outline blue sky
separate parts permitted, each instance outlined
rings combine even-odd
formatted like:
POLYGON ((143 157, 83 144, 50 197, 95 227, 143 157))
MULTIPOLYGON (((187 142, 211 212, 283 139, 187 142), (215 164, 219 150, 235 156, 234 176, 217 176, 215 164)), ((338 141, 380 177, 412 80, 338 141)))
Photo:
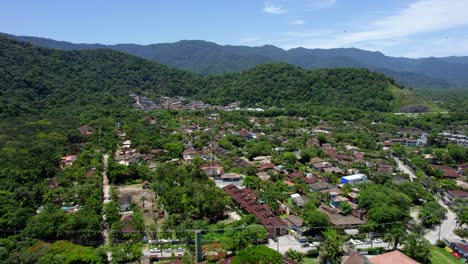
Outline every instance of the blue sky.
POLYGON ((355 47, 369 50, 377 50, 391 56, 417 57, 463 55, 468 55, 468 0, 273 0, 269 1, 259 0, 166 0, 135 0, 131 1, 117 0, 79 0, 74 1, 62 0, 16 0, 0 2, 0 32, 13 34, 44 37, 78 43, 101 43, 105 44, 128 43, 146 44, 178 41, 184 39, 200 39, 223 44, 255 46, 270 44, 286 49, 297 47, 316 48, 355 47))

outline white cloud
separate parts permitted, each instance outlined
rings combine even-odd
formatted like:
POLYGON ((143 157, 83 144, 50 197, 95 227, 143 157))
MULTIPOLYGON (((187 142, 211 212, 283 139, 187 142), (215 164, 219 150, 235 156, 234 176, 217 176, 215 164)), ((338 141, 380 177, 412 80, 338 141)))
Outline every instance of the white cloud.
POLYGON ((400 10, 395 14, 370 23, 371 27, 369 30, 349 34, 345 34, 337 38, 338 44, 348 44, 367 41, 382 40, 409 36, 421 33, 426 33, 455 28, 468 25, 468 16, 466 13, 466 6, 468 6, 468 0, 423 0, 411 4, 407 7, 400 10))
POLYGON ((264 5, 263 11, 266 13, 273 14, 283 14, 287 12, 283 7, 278 5, 274 5, 274 4, 270 2, 266 2, 264 5))
MULTIPOLYGON (((384 16, 377 20, 364 23, 361 29, 353 32, 353 28, 349 28, 347 31, 339 32, 317 32, 313 31, 287 32, 282 34, 295 38, 291 42, 283 43, 282 48, 290 48, 300 46, 308 48, 327 48, 348 47, 352 46, 367 49, 385 51, 398 50, 399 54, 413 57, 418 56, 441 55, 459 51, 452 48, 455 43, 445 46, 442 44, 430 41, 418 41, 418 39, 424 38, 429 40, 428 35, 434 40, 444 37, 445 31, 466 27, 468 26, 468 16, 466 12, 468 4, 468 0, 420 0, 410 4, 403 8, 397 10, 392 14, 384 16), (411 47, 417 43, 418 45, 413 49, 402 47, 404 46, 411 47), (408 50, 407 54, 404 50, 408 50)), ((466 44, 466 40, 461 36, 457 36, 450 41, 466 44)), ((462 50, 468 50, 461 45, 455 45, 462 50)))
POLYGON ((289 23, 292 25, 304 25, 305 23, 305 21, 303 20, 294 20, 289 23))

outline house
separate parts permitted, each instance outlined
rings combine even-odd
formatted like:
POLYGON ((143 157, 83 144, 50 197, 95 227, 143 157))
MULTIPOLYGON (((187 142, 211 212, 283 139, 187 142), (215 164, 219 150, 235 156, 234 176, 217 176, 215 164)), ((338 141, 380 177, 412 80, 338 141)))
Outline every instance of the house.
POLYGON ((299 207, 303 207, 305 203, 305 201, 303 197, 299 194, 297 193, 293 193, 295 194, 291 194, 291 197, 294 203, 299 207))
POLYGON ((318 170, 319 171, 324 171, 325 168, 333 167, 331 166, 333 165, 327 162, 319 162, 317 163, 313 163, 311 167, 314 169, 318 170))
POLYGON ((332 166, 333 167, 328 167, 323 169, 324 172, 327 172, 335 174, 340 176, 344 174, 344 173, 340 168, 332 166))
POLYGON ((336 226, 343 226, 341 227, 360 225, 364 223, 365 223, 365 219, 360 219, 360 218, 353 215, 345 216, 341 214, 341 210, 332 207, 324 204, 323 204, 319 206, 318 210, 328 215, 329 218, 331 223, 336 226))
POLYGON ((322 181, 317 181, 313 183, 308 185, 311 191, 314 191, 318 192, 324 190, 329 189, 333 187, 334 186, 326 182, 322 181))
POLYGON ((398 250, 395 250, 393 251, 370 258, 371 263, 374 264, 421 264, 404 254, 398 250))
POLYGON ((206 165, 202 165, 201 170, 209 177, 220 177, 223 173, 224 175, 224 170, 221 164, 204 164, 206 165))
POLYGON ((237 173, 225 173, 221 175, 221 179, 224 181, 240 181, 240 180, 242 177, 242 175, 237 173))
POLYGON ((69 156, 62 157, 60 162, 61 166, 62 169, 67 166, 69 166, 73 165, 73 164, 77 159, 77 155, 67 155, 69 156))
POLYGON ((364 182, 367 181, 367 176, 364 174, 353 174, 355 175, 350 175, 342 177, 341 179, 341 183, 344 184, 348 184, 352 185, 358 183, 364 182))
POLYGON ((196 156, 200 155, 200 152, 194 149, 194 148, 190 148, 185 150, 184 151, 182 154, 183 159, 189 163, 190 164, 196 157, 196 156))
POLYGON ((301 218, 295 215, 289 215, 284 219, 287 221, 285 221, 289 229, 290 229, 296 232, 298 236, 303 236, 304 234, 304 233, 309 229, 304 226, 304 220, 301 218))
MULTIPOLYGON (((348 198, 344 197, 340 195, 338 195, 334 196, 334 197, 330 199, 330 203, 333 207, 338 208, 341 202, 346 202, 344 203, 348 202, 348 198)), ((330 193, 330 196, 334 195, 336 193, 330 193)))
POLYGON ((245 168, 250 166, 252 164, 244 158, 240 157, 234 157, 232 160, 235 166, 241 168, 245 168))
POLYGON ((241 189, 234 185, 230 184, 221 189, 226 192, 240 208, 248 213, 253 214, 257 219, 268 231, 271 238, 278 236, 287 234, 286 223, 277 216, 276 217, 266 204, 261 204, 257 202, 256 194, 252 190, 247 188, 241 189))
POLYGON ((262 163, 264 164, 259 164, 258 169, 261 171, 268 171, 274 169, 276 165, 273 163, 262 163))
POLYGON ((393 170, 392 166, 388 165, 379 165, 377 171, 379 173, 386 173, 390 174, 393 173, 393 170))
POLYGON ((341 263, 342 264, 373 264, 364 256, 360 255, 358 251, 356 250, 351 250, 348 256, 343 256, 341 263))
POLYGON ((441 170, 442 171, 445 178, 451 179, 455 179, 460 177, 459 172, 459 170, 449 167, 441 165, 432 165, 432 168, 441 170))
POLYGON ((468 198, 468 192, 460 190, 448 190, 445 192, 448 199, 448 200, 452 202, 453 201, 456 199, 460 199, 467 200, 468 198))
POLYGON ((122 148, 125 149, 129 149, 131 146, 131 140, 127 140, 122 143, 122 148))

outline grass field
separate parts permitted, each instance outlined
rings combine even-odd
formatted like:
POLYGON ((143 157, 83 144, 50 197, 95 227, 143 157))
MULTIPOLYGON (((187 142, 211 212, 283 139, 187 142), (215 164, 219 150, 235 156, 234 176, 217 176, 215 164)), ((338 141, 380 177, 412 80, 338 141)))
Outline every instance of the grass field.
POLYGON ((418 95, 413 91, 406 88, 405 89, 401 89, 395 86, 391 85, 390 84, 390 89, 391 93, 395 96, 395 108, 398 109, 403 106, 420 105, 424 105, 428 107, 432 112, 442 112, 445 111, 433 103, 429 102, 420 96, 418 95))
POLYGON ((437 247, 432 247, 430 251, 430 259, 432 264, 459 264, 462 262, 460 262, 453 256, 448 252, 445 249, 437 247))
POLYGON ((306 257, 301 264, 319 264, 319 259, 317 258, 310 258, 306 257))

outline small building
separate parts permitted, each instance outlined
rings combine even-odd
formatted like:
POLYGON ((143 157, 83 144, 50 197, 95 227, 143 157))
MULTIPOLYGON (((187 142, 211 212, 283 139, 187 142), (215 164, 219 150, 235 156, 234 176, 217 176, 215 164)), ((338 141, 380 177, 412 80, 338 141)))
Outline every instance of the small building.
POLYGON ((298 236, 303 236, 306 231, 308 230, 304 225, 304 220, 301 218, 295 215, 289 215, 284 219, 287 221, 285 221, 289 229, 290 229, 296 232, 298 236))
POLYGON ((358 183, 364 182, 367 181, 367 176, 364 174, 353 174, 355 175, 350 175, 342 177, 341 179, 341 183, 344 184, 348 184, 352 185, 358 183))
POLYGON ((461 199, 465 200, 468 199, 468 192, 460 190, 447 190, 446 193, 448 200, 452 202, 453 201, 456 199, 461 199))
POLYGON ((237 173, 225 173, 221 175, 221 179, 224 181, 240 181, 240 180, 242 177, 242 175, 237 173))
POLYGON ((297 193, 293 193, 295 194, 291 194, 291 197, 294 203, 299 207, 303 207, 305 203, 305 201, 301 195, 297 193))
POLYGON ((326 182, 322 181, 317 181, 313 183, 308 185, 311 191, 314 191, 318 192, 324 190, 329 189, 333 187, 334 186, 326 182))

